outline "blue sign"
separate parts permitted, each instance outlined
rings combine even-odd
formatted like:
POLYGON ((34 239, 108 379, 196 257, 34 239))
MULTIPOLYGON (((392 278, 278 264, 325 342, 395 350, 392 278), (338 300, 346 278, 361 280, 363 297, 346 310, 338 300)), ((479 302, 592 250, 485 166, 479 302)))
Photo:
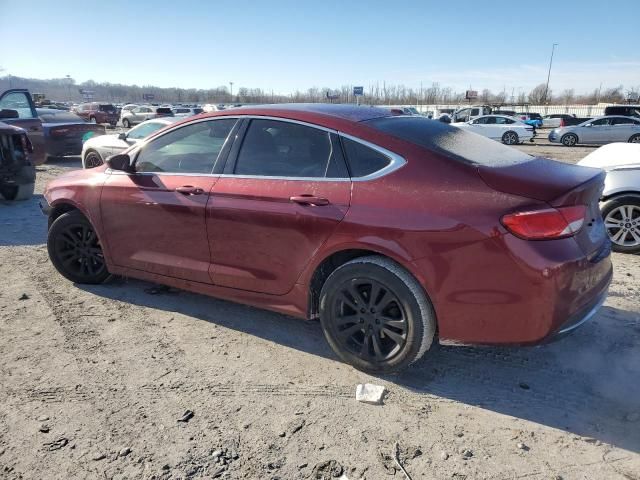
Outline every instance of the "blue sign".
POLYGON ((362 96, 364 93, 364 88, 361 86, 354 86, 353 89, 353 95, 358 96, 362 96))

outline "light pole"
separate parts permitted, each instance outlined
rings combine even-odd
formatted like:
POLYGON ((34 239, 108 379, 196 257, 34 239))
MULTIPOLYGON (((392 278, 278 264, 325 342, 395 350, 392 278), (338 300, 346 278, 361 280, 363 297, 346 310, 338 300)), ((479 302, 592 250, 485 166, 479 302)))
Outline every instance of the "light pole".
POLYGON ((543 104, 547 103, 547 98, 549 85, 550 75, 552 64, 555 48, 558 44, 559 43, 553 43, 548 72, 548 75, 545 90, 543 104))
POLYGON ((230 86, 230 95, 231 103, 233 103, 233 86, 234 82, 229 82, 230 86))
POLYGON ((70 92, 72 80, 70 75, 68 73, 65 78, 66 78, 67 83, 68 97, 68 101, 71 102, 71 94, 70 92))

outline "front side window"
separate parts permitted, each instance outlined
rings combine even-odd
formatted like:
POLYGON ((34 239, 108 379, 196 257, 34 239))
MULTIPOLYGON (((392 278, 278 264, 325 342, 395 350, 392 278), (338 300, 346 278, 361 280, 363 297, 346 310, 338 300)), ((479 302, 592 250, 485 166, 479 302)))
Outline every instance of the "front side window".
POLYGON ((380 152, 358 142, 343 137, 342 140, 347 160, 352 178, 364 177, 374 173, 390 165, 391 159, 380 152))
POLYGON ((240 175, 279 177, 334 178, 345 177, 344 163, 339 154, 339 146, 334 147, 334 143, 329 132, 312 127, 293 123, 273 120, 253 119, 250 124, 237 157, 234 173, 240 175))
POLYGON ((165 126, 164 124, 156 122, 142 124, 134 128, 127 133, 127 138, 136 140, 144 138, 155 132, 165 126))
POLYGON ((471 123, 476 124, 484 124, 488 123, 488 117, 483 117, 481 118, 476 119, 471 123))
POLYGON ((608 118, 604 118, 591 122, 591 125, 596 126, 605 126, 610 125, 610 119, 608 118))
POLYGON ((136 161, 136 172, 168 172, 177 174, 186 173, 194 173, 207 174, 211 173, 216 160, 229 134, 236 122, 236 119, 221 119, 191 124, 174 130, 151 141, 138 155, 136 161))
POLYGON ((7 94, 0 99, 0 109, 8 109, 17 111, 18 115, 18 118, 35 118, 31 109, 31 105, 27 96, 28 94, 24 92, 13 92, 7 94))

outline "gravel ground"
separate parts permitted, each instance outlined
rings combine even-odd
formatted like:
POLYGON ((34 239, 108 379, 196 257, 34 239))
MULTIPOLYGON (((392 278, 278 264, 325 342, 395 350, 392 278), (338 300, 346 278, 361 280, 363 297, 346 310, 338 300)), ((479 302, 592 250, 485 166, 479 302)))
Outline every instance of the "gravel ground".
MULTIPOLYGON (((438 347, 401 375, 375 378, 339 363, 323 339, 319 325, 186 292, 157 288, 141 281, 121 279, 99 286, 73 285, 56 273, 45 251, 46 221, 37 207, 45 181, 80 165, 77 159, 40 166, 35 197, 25 202, 0 204, 0 478, 17 479, 172 479, 195 478, 270 479, 348 478, 357 479, 406 478, 393 459, 397 441, 400 461, 412 479, 640 479, 640 257, 614 254, 615 274, 608 301, 596 319, 569 337, 550 345, 528 348, 488 348, 438 347), (381 407, 355 402, 355 385, 366 382, 384 385, 389 391, 381 407)), ((558 147, 543 140, 520 149, 574 163, 591 149, 558 147)))

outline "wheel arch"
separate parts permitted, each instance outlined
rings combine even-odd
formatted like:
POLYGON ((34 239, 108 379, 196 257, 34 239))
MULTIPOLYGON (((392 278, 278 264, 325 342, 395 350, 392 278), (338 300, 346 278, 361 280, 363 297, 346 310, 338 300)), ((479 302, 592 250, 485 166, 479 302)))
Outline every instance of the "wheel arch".
POLYGON ((390 250, 374 245, 367 244, 365 245, 347 245, 334 249, 329 252, 325 252, 322 256, 317 257, 313 265, 307 270, 306 281, 303 281, 307 288, 308 295, 307 308, 307 318, 313 319, 317 319, 319 315, 319 305, 320 293, 323 286, 328 277, 338 268, 348 262, 356 258, 374 255, 390 259, 406 270, 418 283, 423 289, 426 295, 430 298, 429 293, 425 290, 423 279, 416 272, 414 266, 409 258, 405 258, 390 250))
POLYGON ((612 200, 618 197, 622 197, 629 196, 634 197, 638 199, 640 199, 640 191, 636 190, 622 190, 620 191, 616 191, 607 195, 602 197, 601 201, 607 201, 612 200))

